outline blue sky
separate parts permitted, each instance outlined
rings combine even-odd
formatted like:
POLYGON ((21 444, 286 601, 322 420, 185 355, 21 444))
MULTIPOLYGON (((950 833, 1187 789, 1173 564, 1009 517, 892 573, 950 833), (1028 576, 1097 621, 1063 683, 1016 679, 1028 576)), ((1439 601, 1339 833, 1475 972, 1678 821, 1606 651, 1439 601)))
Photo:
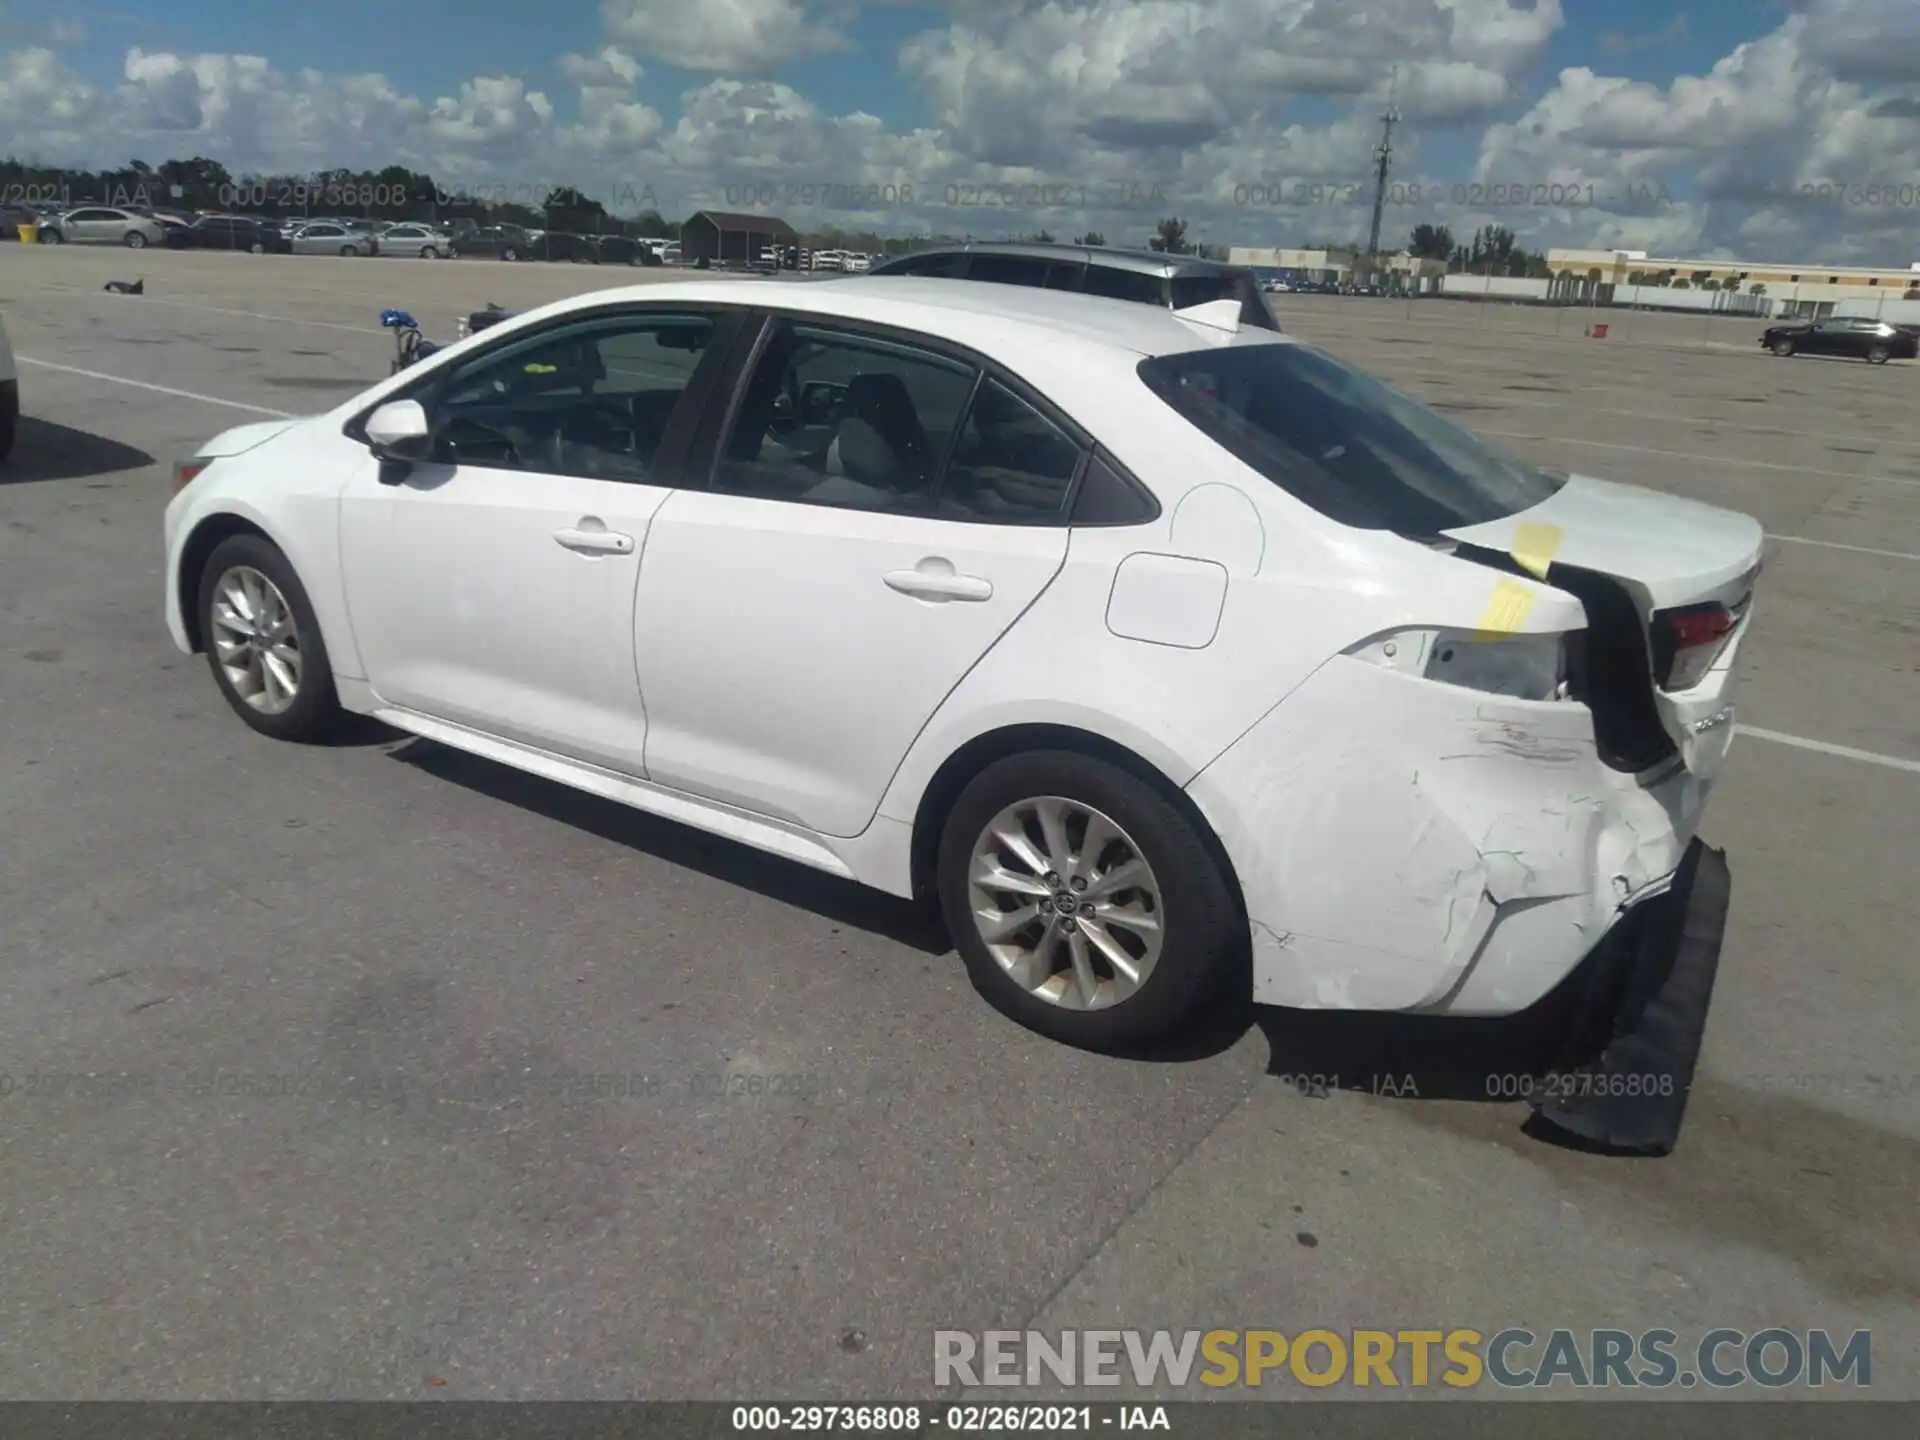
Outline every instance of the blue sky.
MULTIPOLYGON (((1249 182, 1364 184, 1388 72, 1398 65, 1406 116, 1397 139, 1402 180, 1514 182, 1615 199, 1636 185, 1664 190, 1672 204, 1436 211, 1457 230, 1493 220, 1540 240, 1747 253, 1813 245, 1832 258, 1906 264, 1920 209, 1905 202, 1814 206, 1780 202, 1814 186, 1883 180, 1890 157, 1920 153, 1920 0, 1346 0, 1237 0, 1233 34, 1201 0, 612 0, 604 4, 474 6, 469 0, 353 0, 267 6, 255 0, 75 0, 57 12, 16 2, 0 19, 0 147, 75 164, 207 153, 239 169, 404 163, 482 181, 589 173, 651 184, 667 205, 709 203, 736 182, 832 186, 1050 179, 1075 186, 1166 184, 1209 231, 1356 228, 1357 215, 1250 215, 1231 198, 1249 182)), ((1101 223, 1098 216, 1025 217, 1055 229, 1101 223)))

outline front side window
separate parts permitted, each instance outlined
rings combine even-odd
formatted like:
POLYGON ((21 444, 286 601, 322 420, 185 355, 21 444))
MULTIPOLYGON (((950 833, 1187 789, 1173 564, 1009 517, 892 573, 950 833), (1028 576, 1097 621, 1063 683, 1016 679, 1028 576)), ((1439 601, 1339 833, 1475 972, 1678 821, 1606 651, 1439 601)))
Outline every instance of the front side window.
POLYGON ((447 463, 633 481, 650 479, 658 450, 714 334, 717 323, 712 315, 652 313, 596 318, 519 339, 460 365, 440 389, 432 411, 439 460, 447 463))
POLYGON ((1319 350, 1299 344, 1267 343, 1166 355, 1141 362, 1139 373, 1148 388, 1203 432, 1260 474, 1317 511, 1350 526, 1421 536, 1500 519, 1540 504, 1559 490, 1565 481, 1507 454, 1427 407, 1319 350))
POLYGON ((866 510, 920 512, 930 508, 939 466, 976 382, 976 371, 966 364, 914 347, 883 339, 781 320, 777 322, 746 384, 735 419, 716 461, 712 488, 723 493, 866 510))
POLYGON ((955 518, 1003 523, 1061 523, 1067 495, 1084 455, 1081 446, 1019 395, 995 379, 981 384, 955 443, 941 491, 941 513, 955 518))

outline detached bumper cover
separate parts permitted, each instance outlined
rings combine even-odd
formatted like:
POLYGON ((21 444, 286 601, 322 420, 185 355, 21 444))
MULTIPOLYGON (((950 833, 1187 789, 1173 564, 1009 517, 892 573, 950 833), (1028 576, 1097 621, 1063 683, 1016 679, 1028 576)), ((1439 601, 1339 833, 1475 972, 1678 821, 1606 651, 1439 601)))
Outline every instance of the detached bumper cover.
POLYGON ((1695 838, 1689 846, 1670 890, 1641 906, 1630 940, 1594 968, 1569 1057, 1600 1047, 1596 1058, 1561 1068, 1559 1081, 1534 1102, 1535 1125, 1610 1151, 1666 1156, 1675 1148, 1686 1111, 1716 979, 1730 899, 1731 879, 1725 855, 1695 838))

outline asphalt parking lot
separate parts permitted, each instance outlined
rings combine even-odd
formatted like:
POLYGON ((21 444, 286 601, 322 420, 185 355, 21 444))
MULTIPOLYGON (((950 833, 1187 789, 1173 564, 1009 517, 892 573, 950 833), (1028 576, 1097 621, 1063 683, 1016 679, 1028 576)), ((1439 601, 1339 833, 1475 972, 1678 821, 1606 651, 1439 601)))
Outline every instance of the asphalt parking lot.
MULTIPOLYGON (((371 731, 324 750, 281 747, 244 729, 164 632, 159 525, 170 461, 234 423, 326 407, 388 369, 382 307, 409 307, 435 338, 488 300, 513 307, 670 273, 564 266, 0 248, 0 295, 28 418, 0 484, 0 716, 0 1107, 0 1395, 9 1398, 874 1398, 928 1394, 935 1329, 1468 1327, 1874 1330, 1876 1398, 1919 1398, 1920 990, 1914 971, 1920 770, 1920 366, 1767 357, 1755 324, 1638 314, 1589 340, 1582 313, 1278 296, 1287 327, 1377 371, 1531 457, 1747 510, 1773 535, 1745 672, 1741 738, 1707 821, 1734 872, 1733 914, 1686 1136, 1665 1161, 1584 1156, 1523 1137, 1524 1106, 1428 1083, 1441 1042, 1423 1026, 1332 1017, 1230 1015, 1177 1050, 1134 1061, 1085 1056, 1020 1031, 980 1003, 927 917, 887 899, 434 747, 371 731), (1282 1076, 1327 1072, 1412 1077, 1415 1093, 1306 1095, 1282 1076), (555 1094, 559 1074, 648 1077, 628 1094, 555 1094), (785 1076, 777 1093, 713 1096, 697 1076, 785 1076), (143 298, 100 289, 144 275, 143 298)), ((1498 1036, 1467 1028, 1453 1042, 1498 1053, 1498 1036)))

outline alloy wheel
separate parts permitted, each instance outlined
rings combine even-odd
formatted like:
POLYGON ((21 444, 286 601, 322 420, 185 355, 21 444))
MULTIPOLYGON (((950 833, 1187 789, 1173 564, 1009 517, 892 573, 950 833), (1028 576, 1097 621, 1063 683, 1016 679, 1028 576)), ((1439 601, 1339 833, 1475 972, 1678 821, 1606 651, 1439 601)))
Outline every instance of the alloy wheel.
POLYGON ((1078 801, 1047 795, 1009 805, 984 828, 974 846, 968 869, 968 903, 980 940, 1007 976, 1033 997, 1070 1010, 1103 1010, 1130 1000, 1150 978, 1163 948, 1162 888, 1138 846, 1114 819, 1078 801))
POLYGON ((300 640, 292 609, 278 587, 263 572, 248 566, 236 566, 223 573, 215 588, 211 617, 215 656, 230 687, 249 707, 265 715, 283 715, 299 696, 303 670, 300 640))

